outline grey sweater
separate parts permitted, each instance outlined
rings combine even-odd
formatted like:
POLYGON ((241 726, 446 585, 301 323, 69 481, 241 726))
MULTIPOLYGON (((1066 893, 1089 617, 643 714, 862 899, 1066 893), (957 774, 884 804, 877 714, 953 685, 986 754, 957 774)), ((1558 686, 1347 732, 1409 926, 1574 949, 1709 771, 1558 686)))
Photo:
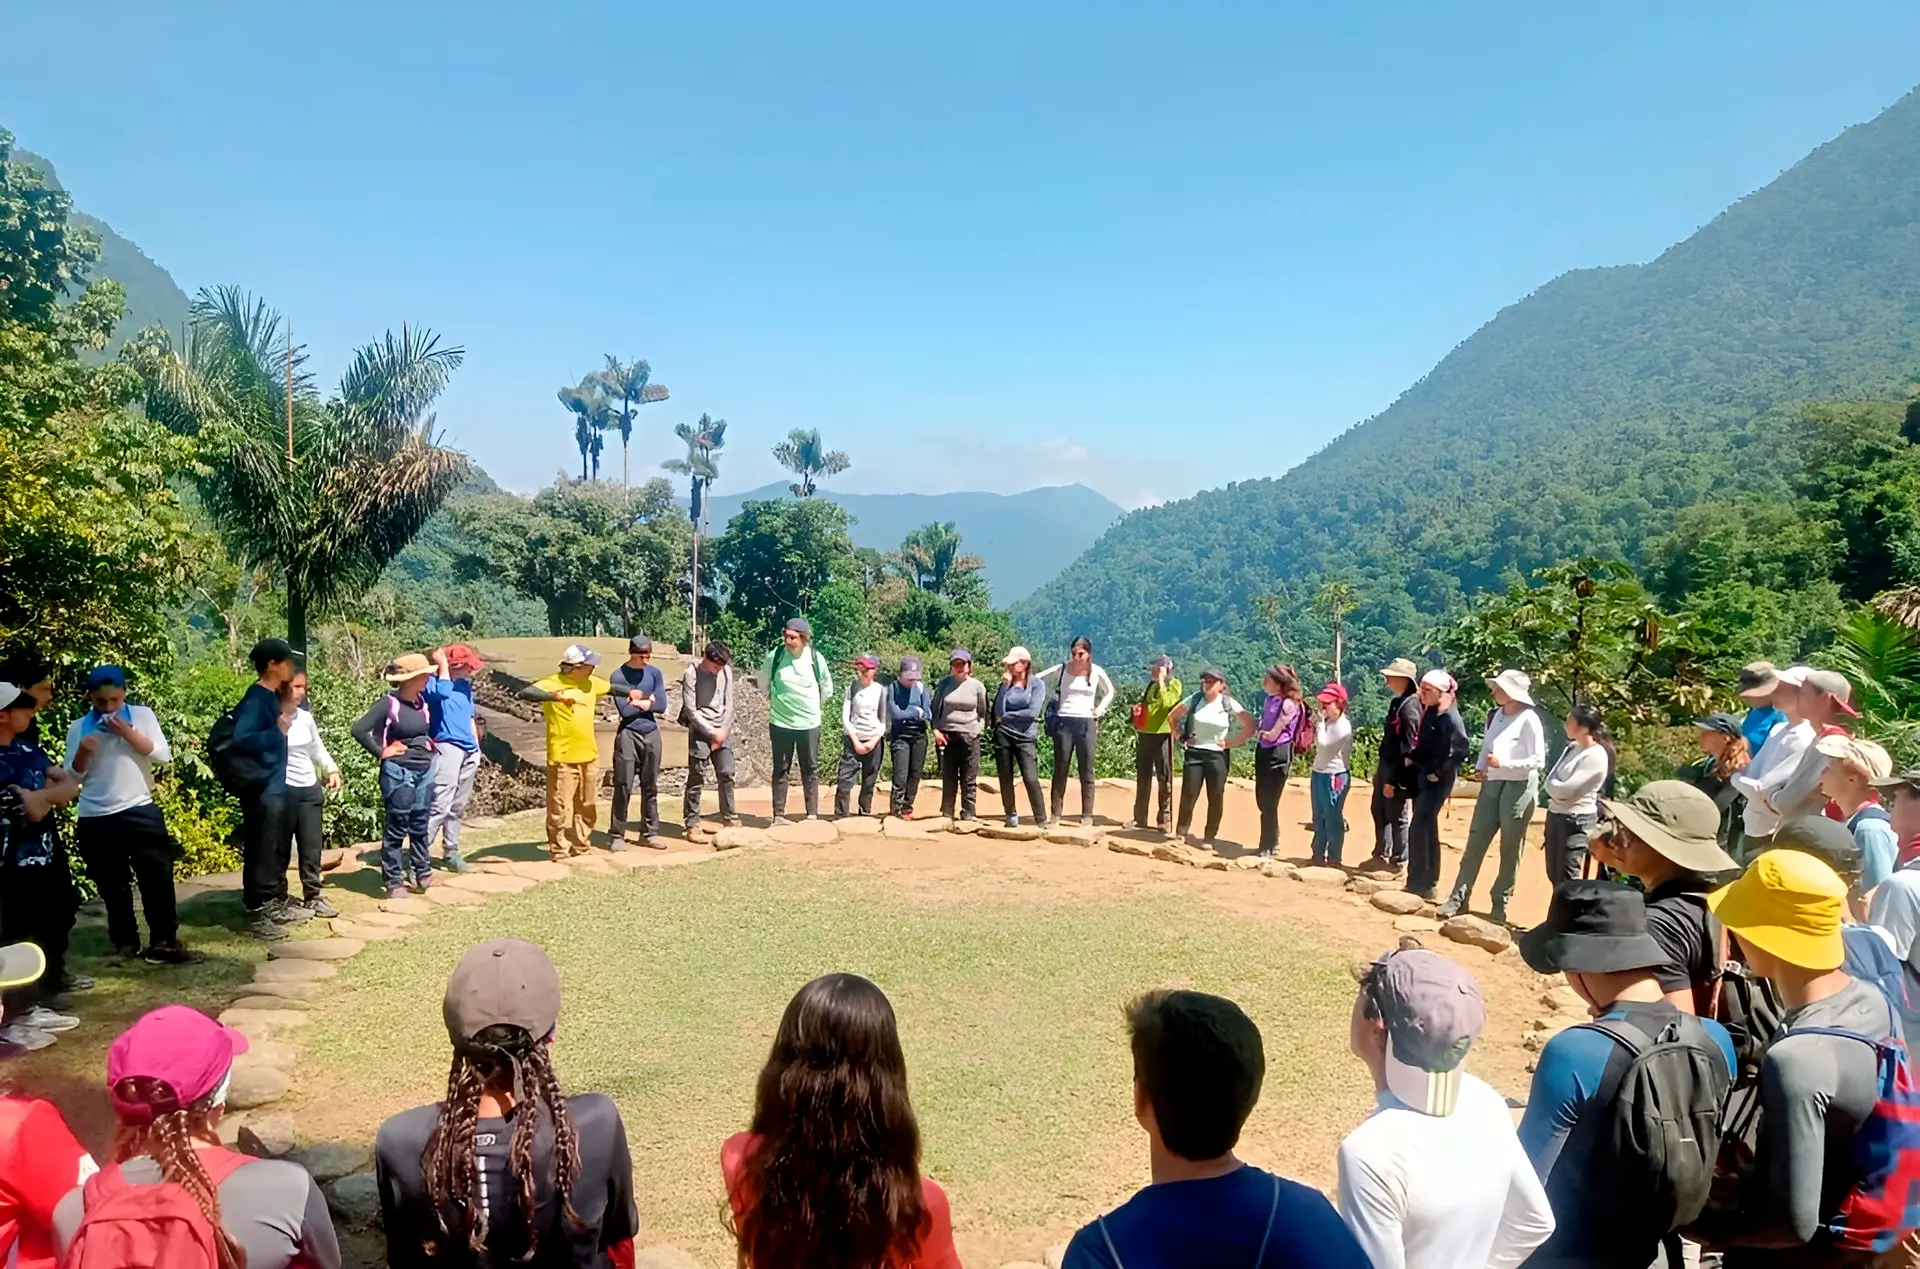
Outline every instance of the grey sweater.
POLYGON ((707 672, 698 661, 687 667, 681 682, 682 716, 692 736, 709 741, 718 732, 732 732, 734 719, 733 670, 731 666, 724 667, 718 676, 707 672))
POLYGON ((990 698, 984 684, 977 678, 959 680, 950 675, 942 679, 933 697, 933 725, 937 731, 972 737, 980 735, 991 708, 990 698))

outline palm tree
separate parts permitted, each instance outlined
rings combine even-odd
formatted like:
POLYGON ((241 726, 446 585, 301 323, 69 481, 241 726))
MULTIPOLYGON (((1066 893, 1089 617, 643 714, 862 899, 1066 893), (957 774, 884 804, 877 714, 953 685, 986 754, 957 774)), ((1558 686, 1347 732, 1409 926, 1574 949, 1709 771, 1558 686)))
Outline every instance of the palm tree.
POLYGON ((284 586, 288 640, 304 650, 309 618, 336 607, 373 583, 467 475, 466 456, 440 445, 429 408, 465 355, 459 347, 444 347, 430 330, 408 326, 358 350, 333 397, 322 400, 305 365, 305 349, 292 345, 280 315, 234 287, 199 293, 179 351, 163 333, 140 343, 130 355, 143 380, 148 416, 197 442, 202 472, 197 478, 201 499, 221 531, 230 555, 269 571, 284 586))
POLYGON ((947 594, 959 576, 979 571, 984 565, 979 557, 961 553, 962 539, 954 522, 936 522, 908 532, 896 554, 896 558, 903 573, 919 588, 937 594, 947 594))
POLYGON ((774 447, 772 453, 778 462, 802 479, 789 487, 800 498, 812 497, 816 490, 815 476, 824 478, 848 470, 851 460, 844 452, 827 450, 818 429, 792 429, 787 439, 774 447))
POLYGON ((700 589, 699 568, 700 544, 705 528, 706 494, 718 477, 717 453, 725 444, 726 419, 714 420, 704 413, 696 424, 677 423, 674 433, 688 446, 685 458, 666 460, 662 465, 663 469, 690 477, 690 516, 693 526, 690 635, 689 648, 697 651, 700 589))
POLYGON ((629 484, 628 469, 628 451, 636 413, 638 406, 667 399, 668 393, 664 385, 650 384, 651 369, 647 360, 643 358, 624 364, 611 354, 605 354, 606 368, 597 375, 607 396, 619 404, 613 418, 622 438, 622 471, 623 485, 629 484))
POLYGON ((559 389, 556 397, 575 417, 575 440, 581 456, 581 480, 589 480, 589 462, 593 479, 598 480, 599 460, 604 448, 604 432, 613 420, 612 409, 599 376, 590 373, 576 386, 559 389))

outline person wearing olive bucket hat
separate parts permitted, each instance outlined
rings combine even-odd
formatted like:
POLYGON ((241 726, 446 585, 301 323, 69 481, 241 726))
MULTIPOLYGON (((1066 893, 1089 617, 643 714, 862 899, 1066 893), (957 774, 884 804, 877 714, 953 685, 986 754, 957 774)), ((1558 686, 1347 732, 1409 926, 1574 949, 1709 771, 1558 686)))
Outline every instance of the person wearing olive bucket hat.
POLYGON ((1720 814, 1711 798, 1684 781, 1666 780, 1645 784, 1629 798, 1599 800, 1605 821, 1590 848, 1595 858, 1615 871, 1636 878, 1646 890, 1648 931, 1668 954, 1668 961, 1655 972, 1668 999, 1684 1011, 1708 1016, 1714 986, 1720 971, 1719 930, 1708 914, 1706 896, 1716 880, 1739 869, 1737 862, 1717 844, 1720 814))

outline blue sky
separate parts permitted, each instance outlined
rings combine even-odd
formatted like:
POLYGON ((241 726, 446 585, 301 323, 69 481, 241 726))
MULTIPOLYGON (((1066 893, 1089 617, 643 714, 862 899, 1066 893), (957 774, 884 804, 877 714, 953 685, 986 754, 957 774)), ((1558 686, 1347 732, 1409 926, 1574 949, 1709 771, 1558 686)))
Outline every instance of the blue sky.
POLYGON ((238 282, 286 310, 330 378, 353 345, 405 320, 429 324, 470 353, 439 413, 447 433, 509 487, 530 490, 575 463, 570 423, 553 394, 612 353, 647 356, 674 399, 644 410, 633 461, 648 472, 673 451, 672 424, 708 411, 732 423, 723 488, 744 489, 776 477, 767 449, 792 426, 816 426, 855 463, 836 483, 860 491, 1015 490, 1079 479, 1130 506, 1285 469, 1390 401, 1498 310, 1568 268, 1648 260, 1846 126, 1869 118, 1920 80, 1920 8, 1910 0, 1580 5, 1518 3, 863 5, 372 3, 265 6, 143 2, 11 6, 0 122, 54 162, 81 204, 141 244, 187 287, 238 282))

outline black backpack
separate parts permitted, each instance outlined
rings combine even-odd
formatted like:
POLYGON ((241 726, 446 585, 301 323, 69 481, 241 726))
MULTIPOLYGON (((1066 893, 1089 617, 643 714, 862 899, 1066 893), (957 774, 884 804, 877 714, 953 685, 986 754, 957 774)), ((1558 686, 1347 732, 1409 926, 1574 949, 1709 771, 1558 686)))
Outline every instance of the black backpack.
POLYGON ((1658 1242, 1697 1219, 1707 1204, 1721 1145, 1720 1114, 1732 1081, 1723 1054, 1696 1017, 1676 1011, 1654 1036, 1625 1019, 1602 1019, 1583 1025, 1607 1035, 1626 1053, 1610 1059, 1596 1096, 1585 1105, 1564 1149, 1583 1188, 1581 1207, 1587 1229, 1622 1244, 1658 1242))
POLYGON ((1726 958, 1720 970, 1718 999, 1715 1015, 1728 1032, 1734 1048, 1738 1073, 1736 1083, 1744 1086, 1757 1080, 1759 1069, 1767 1048, 1782 1024, 1787 1009, 1772 982, 1753 973, 1743 962, 1726 958))
POLYGON ((239 797, 248 785, 236 768, 233 748, 238 705, 227 708, 221 713, 208 733, 205 743, 205 755, 217 781, 226 792, 239 797))

